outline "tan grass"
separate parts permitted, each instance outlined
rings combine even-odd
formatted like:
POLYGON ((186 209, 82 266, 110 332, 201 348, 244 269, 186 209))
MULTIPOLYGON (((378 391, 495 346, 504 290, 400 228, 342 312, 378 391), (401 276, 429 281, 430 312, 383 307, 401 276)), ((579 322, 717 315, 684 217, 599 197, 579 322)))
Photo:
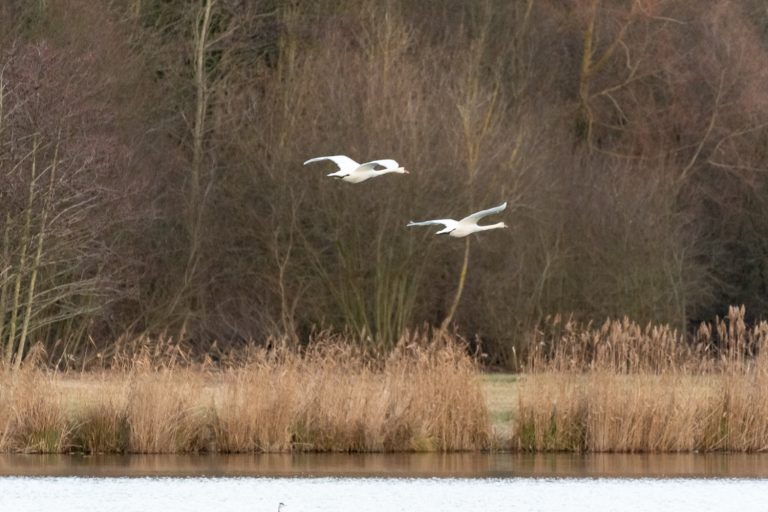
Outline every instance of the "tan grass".
POLYGON ((230 370, 222 379, 214 403, 216 421, 213 428, 218 450, 225 452, 262 452, 285 451, 291 448, 292 429, 296 410, 294 400, 297 386, 302 386, 294 366, 277 369, 270 366, 261 367, 230 370))
POLYGON ((209 437, 210 413, 206 398, 202 391, 202 376, 183 370, 179 371, 169 370, 156 372, 152 371, 142 372, 135 376, 129 393, 127 412, 128 436, 128 451, 135 453, 169 453, 202 451, 207 449, 209 437))
POLYGON ((465 345, 456 341, 416 335, 405 338, 387 358, 371 356, 332 337, 305 351, 252 349, 236 358, 231 356, 225 366, 181 364, 148 359, 145 353, 128 362, 124 357, 114 369, 63 375, 41 370, 24 370, 0 374, 0 450, 54 452, 68 451, 152 453, 202 452, 357 451, 436 451, 485 449, 490 446, 491 430, 475 363, 467 354, 465 345))
POLYGON ((513 426, 516 447, 529 450, 550 450, 640 452, 701 451, 711 450, 760 451, 768 450, 768 352, 763 350, 768 340, 768 324, 761 323, 751 329, 745 328, 743 308, 732 308, 726 320, 717 320, 714 326, 702 325, 693 344, 665 326, 642 328, 628 321, 608 322, 599 328, 566 324, 555 339, 539 340, 537 351, 532 355, 528 373, 522 380, 519 396, 519 413, 513 426))
POLYGON ((68 422, 62 404, 61 394, 55 385, 52 376, 37 370, 6 374, 2 380, 2 392, 0 392, 0 405, 3 409, 0 414, 0 447, 6 449, 11 447, 16 451, 32 453, 58 453, 66 450, 69 446, 73 425, 68 422))

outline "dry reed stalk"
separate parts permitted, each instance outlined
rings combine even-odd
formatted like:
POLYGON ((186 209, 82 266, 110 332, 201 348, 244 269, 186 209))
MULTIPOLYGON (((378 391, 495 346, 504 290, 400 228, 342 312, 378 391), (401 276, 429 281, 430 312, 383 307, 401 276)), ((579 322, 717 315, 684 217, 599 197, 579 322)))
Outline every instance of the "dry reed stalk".
POLYGON ((519 396, 519 417, 513 429, 518 449, 543 451, 582 451, 584 447, 584 418, 586 414, 582 380, 578 375, 552 372, 531 374, 521 381, 519 396))
POLYGON ((223 452, 263 452, 286 451, 291 448, 291 435, 295 412, 295 397, 298 391, 296 387, 302 385, 300 375, 292 364, 285 368, 274 368, 267 366, 255 366, 230 370, 223 375, 214 400, 215 420, 213 431, 216 449, 223 452))
POLYGON ((386 360, 373 356, 331 337, 300 353, 289 349, 257 350, 228 358, 228 367, 217 370, 193 365, 174 350, 165 351, 154 360, 142 352, 131 361, 120 358, 117 369, 64 375, 28 369, 0 374, 0 450, 162 453, 210 451, 227 452, 326 451, 436 451, 481 449, 490 447, 491 430, 474 363, 463 344, 416 335, 403 340, 386 360))
POLYGON ((10 450, 10 442, 12 422, 12 403, 11 373, 7 371, 4 368, 0 370, 0 453, 5 452, 10 450))
POLYGON ((642 328, 626 319, 620 322, 607 322, 597 329, 568 322, 561 326, 557 318, 553 324, 554 338, 539 341, 529 363, 529 372, 520 385, 520 412, 516 427, 517 445, 524 449, 547 450, 654 452, 709 450, 760 451, 768 449, 768 355, 763 349, 768 341, 768 324, 762 322, 750 329, 745 326, 743 308, 730 308, 727 319, 717 319, 714 325, 702 325, 693 342, 688 342, 667 326, 649 326, 642 328))
POLYGON ((129 441, 128 410, 129 386, 130 381, 127 375, 118 375, 100 374, 93 379, 87 378, 81 383, 84 389, 74 395, 74 400, 67 408, 76 425, 74 431, 73 448, 89 453, 122 453, 128 451, 129 441))
POLYGON ((143 371, 131 376, 130 390, 127 409, 128 439, 128 451, 135 453, 158 453, 197 452, 207 448, 207 411, 201 402, 203 378, 191 371, 159 370, 161 371, 143 371))
POLYGON ((4 442, 6 449, 28 453, 60 453, 69 449, 72 431, 72 425, 68 422, 62 403, 61 391, 56 386, 52 376, 35 369, 16 372, 6 376, 3 383, 5 399, 0 400, 0 405, 6 408, 5 413, 0 412, 0 419, 5 417, 5 424, 3 431, 4 442))
POLYGON ((400 352, 388 361, 387 368, 395 377, 393 381, 400 384, 407 383, 407 388, 394 391, 409 398, 410 410, 418 415, 412 421, 424 429, 419 439, 429 441, 426 448, 447 451, 487 448, 491 440, 488 414, 474 362, 464 354, 461 347, 451 343, 443 345, 439 342, 435 342, 426 350, 421 350, 411 354, 400 352))
POLYGON ((768 353, 761 350, 756 357, 747 364, 743 361, 737 361, 728 365, 723 378, 723 395, 717 409, 719 437, 713 440, 711 448, 739 451, 768 451, 768 379, 768 353))
POLYGON ((703 448, 707 422, 717 393, 714 382, 693 376, 671 375, 641 375, 619 376, 603 373, 595 373, 586 377, 585 400, 589 406, 585 423, 587 435, 586 445, 590 451, 657 452, 691 451, 703 448))
POLYGON ((378 378, 365 369, 351 369, 347 374, 337 367, 325 372, 315 372, 309 375, 304 385, 308 388, 308 392, 302 396, 298 413, 295 436, 298 449, 318 451, 380 451, 383 447, 380 434, 387 402, 387 391, 377 382, 378 378))
MULTIPOLYGON (((409 435, 400 437, 398 449, 410 449, 409 443, 412 429, 402 426, 402 416, 394 417, 389 416, 393 390, 389 383, 387 369, 375 369, 365 362, 364 355, 348 346, 320 345, 317 349, 309 352, 301 362, 300 371, 303 378, 302 387, 306 391, 299 396, 294 435, 294 449, 320 451, 375 451, 390 450, 395 442, 391 435, 392 431, 405 432, 409 435)), ((403 402, 408 402, 407 396, 399 395, 403 402)))

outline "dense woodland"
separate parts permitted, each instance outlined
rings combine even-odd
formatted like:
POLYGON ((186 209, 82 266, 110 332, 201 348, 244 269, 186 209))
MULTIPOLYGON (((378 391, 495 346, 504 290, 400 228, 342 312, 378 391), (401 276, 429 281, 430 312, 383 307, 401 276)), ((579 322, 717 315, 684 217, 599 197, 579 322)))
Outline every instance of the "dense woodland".
POLYGON ((768 3, 764 0, 98 0, 4 0, 0 5, 0 339, 3 360, 12 364, 38 340, 56 357, 108 351, 121 340, 172 338, 202 349, 273 340, 302 345, 319 329, 347 333, 362 343, 387 348, 404 330, 448 326, 481 345, 494 364, 513 365, 533 331, 549 314, 571 314, 583 321, 625 316, 687 329, 726 311, 729 304, 744 304, 749 318, 766 318, 768 297, 768 3), (435 237, 430 229, 405 229, 407 221, 461 216, 506 200, 510 208, 497 218, 511 226, 460 240, 435 237), (308 157, 344 154, 361 161, 392 157, 412 172, 350 185, 324 177, 331 167, 301 165, 308 157))

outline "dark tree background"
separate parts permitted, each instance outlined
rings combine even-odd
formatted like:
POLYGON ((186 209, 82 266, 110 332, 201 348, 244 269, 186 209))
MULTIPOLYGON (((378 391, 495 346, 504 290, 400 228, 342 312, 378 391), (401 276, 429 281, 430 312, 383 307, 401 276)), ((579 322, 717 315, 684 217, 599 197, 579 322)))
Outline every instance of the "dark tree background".
POLYGON ((200 348, 271 339, 303 344, 314 329, 345 330, 362 343, 388 347, 404 329, 441 325, 450 313, 466 257, 468 272, 452 323, 462 334, 482 340, 492 362, 509 365, 525 350, 528 335, 547 315, 564 312, 585 320, 628 315, 636 320, 666 322, 681 330, 725 312, 729 304, 745 304, 751 318, 765 318, 768 307, 768 4, 763 0, 579 0, 378 1, 374 0, 49 0, 42 2, 7 0, 0 7, 0 346, 7 361, 18 360, 33 342, 42 341, 53 355, 73 357, 140 336, 173 336, 200 348), (407 220, 464 215, 508 200, 511 206, 501 217, 511 227, 463 241, 433 237, 430 230, 406 230, 407 220), (326 179, 324 166, 301 167, 309 157, 342 153, 361 161, 393 157, 412 172, 351 186, 326 179))

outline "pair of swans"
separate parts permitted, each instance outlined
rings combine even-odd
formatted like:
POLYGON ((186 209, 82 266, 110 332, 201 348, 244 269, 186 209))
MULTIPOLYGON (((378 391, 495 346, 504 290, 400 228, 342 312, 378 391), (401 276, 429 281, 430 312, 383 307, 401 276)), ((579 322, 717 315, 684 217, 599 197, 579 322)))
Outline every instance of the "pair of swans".
MULTIPOLYGON (((360 183, 374 177, 392 173, 403 174, 409 173, 395 161, 390 159, 376 160, 361 164, 344 155, 316 157, 306 161, 304 165, 311 163, 328 160, 336 164, 338 171, 326 175, 350 183, 360 183)), ((503 211, 508 203, 504 203, 495 207, 474 213, 457 221, 453 219, 439 219, 417 222, 411 221, 405 227, 436 225, 442 225, 444 228, 434 234, 445 235, 456 238, 462 238, 476 232, 508 227, 505 223, 501 222, 489 225, 478 225, 478 221, 487 216, 503 211)))

